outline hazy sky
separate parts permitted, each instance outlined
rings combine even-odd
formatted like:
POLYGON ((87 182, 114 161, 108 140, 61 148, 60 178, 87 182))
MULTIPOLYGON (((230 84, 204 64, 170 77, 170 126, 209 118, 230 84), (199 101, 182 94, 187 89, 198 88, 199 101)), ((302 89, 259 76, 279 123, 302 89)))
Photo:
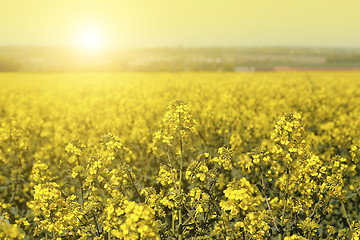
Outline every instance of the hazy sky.
POLYGON ((230 0, 0 0, 0 45, 47 45, 57 46, 86 44, 86 41, 109 47, 174 46, 312 46, 335 47, 360 47, 360 0, 230 0))

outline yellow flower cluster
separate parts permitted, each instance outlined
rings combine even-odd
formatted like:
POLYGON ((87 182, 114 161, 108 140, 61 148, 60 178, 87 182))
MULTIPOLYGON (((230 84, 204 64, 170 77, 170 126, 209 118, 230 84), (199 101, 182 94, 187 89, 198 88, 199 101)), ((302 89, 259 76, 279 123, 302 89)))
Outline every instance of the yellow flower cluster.
POLYGON ((190 109, 185 100, 177 100, 171 101, 167 108, 167 112, 164 114, 161 129, 154 133, 152 144, 152 151, 159 156, 164 155, 169 155, 172 151, 181 156, 183 148, 191 143, 191 136, 195 134, 196 132, 195 128, 196 122, 192 116, 190 109))
POLYGON ((232 158, 232 150, 228 148, 226 148, 222 147, 218 149, 219 157, 215 158, 214 159, 215 163, 216 162, 226 170, 231 170, 233 168, 231 160, 232 158))
POLYGON ((176 169, 170 169, 170 167, 163 165, 159 167, 161 168, 160 169, 159 172, 156 178, 157 182, 158 182, 163 186, 167 186, 171 185, 177 180, 177 176, 176 169))
POLYGON ((37 162, 33 164, 31 173, 30 178, 33 182, 37 184, 45 182, 50 181, 51 172, 49 171, 48 167, 45 163, 40 160, 37 161, 37 162))
POLYGON ((318 224, 311 220, 311 218, 307 217, 306 219, 302 221, 299 225, 299 228, 303 230, 306 236, 310 237, 311 236, 315 236, 315 234, 318 228, 318 224))
POLYGON ((217 158, 211 158, 208 152, 203 154, 199 155, 196 160, 192 161, 188 166, 186 172, 186 177, 189 181, 194 183, 195 179, 197 179, 201 181, 201 182, 205 182, 205 180, 210 180, 215 178, 217 174, 214 164, 213 164, 217 158))
POLYGON ((0 238, 3 239, 22 239, 24 238, 24 234, 21 234, 17 225, 15 224, 10 224, 3 219, 1 219, 0 222, 0 238))
POLYGON ((114 206, 109 204, 105 211, 106 217, 106 225, 104 230, 110 232, 115 237, 122 239, 130 239, 134 240, 139 239, 160 239, 157 234, 157 228, 155 224, 155 214, 152 208, 144 204, 138 204, 132 201, 124 200, 118 206, 114 206))
POLYGON ((262 200, 257 189, 248 182, 245 177, 239 180, 235 180, 228 184, 227 188, 224 192, 224 194, 227 199, 226 201, 220 201, 220 207, 226 212, 223 216, 225 222, 228 222, 228 227, 234 231, 234 235, 237 237, 243 236, 249 234, 250 238, 261 239, 265 239, 270 227, 267 222, 268 218, 267 214, 263 211, 258 211, 260 210, 259 206, 262 200), (230 220, 235 220, 234 224, 230 225, 230 220))
MULTIPOLYGON (((264 212, 266 211, 260 211, 256 212, 249 212, 246 216, 242 224, 239 224, 240 226, 243 225, 244 231, 248 233, 251 237, 249 238, 258 239, 267 239, 267 234, 270 229, 270 227, 267 222, 268 222, 268 218, 267 213, 264 212)), ((235 225, 235 230, 237 226, 237 222, 235 225)))
POLYGON ((175 100, 170 103, 167 109, 168 110, 165 114, 163 120, 164 125, 168 126, 167 131, 168 129, 168 135, 170 135, 174 136, 178 132, 180 133, 180 137, 183 139, 187 138, 188 133, 195 132, 195 128, 194 127, 196 123, 194 119, 193 119, 189 108, 185 100, 179 99, 181 100, 175 100))
POLYGON ((356 221, 358 222, 353 222, 352 225, 353 231, 351 235, 351 240, 359 240, 360 238, 360 221, 356 221))
POLYGON ((53 233, 55 237, 56 236, 61 236, 61 234, 73 235, 73 226, 79 224, 79 205, 73 202, 77 198, 73 195, 66 198, 64 197, 59 189, 59 185, 55 183, 47 182, 49 183, 39 184, 34 187, 34 200, 28 203, 29 208, 32 209, 35 216, 34 220, 38 225, 35 230, 34 235, 38 235, 41 231, 46 230, 53 233), (70 209, 69 205, 73 206, 70 209), (73 205, 77 205, 75 207, 73 205))
POLYGON ((307 238, 301 236, 295 235, 291 235, 293 236, 288 237, 290 236, 287 236, 283 239, 286 240, 307 240, 307 238))
MULTIPOLYGON (((285 113, 281 118, 275 125, 275 129, 271 137, 275 143, 279 145, 282 149, 286 149, 290 153, 297 153, 301 156, 305 151, 305 131, 301 116, 299 113, 285 113)), ((287 164, 291 164, 292 159, 289 153, 284 160, 287 164)), ((280 151, 279 146, 274 152, 280 151)))
POLYGON ((206 193, 202 191, 201 190, 199 187, 194 187, 196 188, 192 188, 189 192, 190 202, 190 204, 194 210, 195 208, 195 214, 205 212, 203 211, 207 212, 210 210, 209 206, 210 198, 209 194, 206 193))
POLYGON ((65 150, 67 152, 71 154, 78 155, 76 156, 81 156, 82 154, 82 152, 85 147, 85 145, 78 140, 74 140, 70 142, 66 145, 65 150))
POLYGON ((260 204, 261 200, 260 198, 256 196, 256 189, 245 179, 247 178, 243 178, 239 180, 235 180, 228 184, 227 188, 224 192, 224 194, 227 199, 226 201, 221 201, 220 206, 226 211, 230 211, 230 217, 235 217, 240 214, 244 211, 252 211, 256 210, 258 205, 260 204))

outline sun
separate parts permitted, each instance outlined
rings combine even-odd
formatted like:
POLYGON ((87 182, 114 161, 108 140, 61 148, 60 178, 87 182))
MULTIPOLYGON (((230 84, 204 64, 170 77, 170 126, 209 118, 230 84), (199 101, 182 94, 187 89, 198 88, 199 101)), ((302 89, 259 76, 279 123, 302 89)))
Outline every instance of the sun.
POLYGON ((100 31, 96 29, 84 29, 80 32, 79 37, 79 46, 84 49, 91 50, 98 50, 103 48, 104 46, 102 35, 100 31))

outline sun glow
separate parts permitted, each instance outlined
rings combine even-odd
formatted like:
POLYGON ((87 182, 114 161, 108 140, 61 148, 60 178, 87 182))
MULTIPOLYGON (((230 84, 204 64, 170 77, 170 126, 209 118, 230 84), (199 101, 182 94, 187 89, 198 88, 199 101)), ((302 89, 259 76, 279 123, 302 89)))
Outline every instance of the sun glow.
POLYGON ((104 48, 104 42, 102 34, 98 30, 94 29, 84 29, 79 35, 79 46, 84 49, 91 50, 98 50, 104 48))

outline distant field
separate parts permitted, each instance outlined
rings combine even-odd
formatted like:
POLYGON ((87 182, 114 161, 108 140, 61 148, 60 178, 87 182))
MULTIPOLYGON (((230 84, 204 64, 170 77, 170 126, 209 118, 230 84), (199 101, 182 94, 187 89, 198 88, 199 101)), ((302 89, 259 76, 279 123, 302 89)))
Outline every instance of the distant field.
POLYGON ((0 47, 0 72, 79 72, 83 71, 98 72, 106 71, 115 72, 165 72, 210 71, 215 72, 220 71, 224 72, 243 71, 272 71, 279 67, 312 69, 335 70, 360 69, 360 49, 305 48, 275 47, 268 47, 238 48, 234 47, 222 48, 188 48, 176 47, 129 49, 106 50, 93 52, 83 52, 76 48, 36 47, 0 47))
POLYGON ((356 239, 360 234, 360 200, 359 187, 360 165, 360 72, 319 72, 275 73, 48 73, 0 73, 0 238, 105 239, 277 239, 280 235, 286 239, 337 239, 344 237, 356 239))

